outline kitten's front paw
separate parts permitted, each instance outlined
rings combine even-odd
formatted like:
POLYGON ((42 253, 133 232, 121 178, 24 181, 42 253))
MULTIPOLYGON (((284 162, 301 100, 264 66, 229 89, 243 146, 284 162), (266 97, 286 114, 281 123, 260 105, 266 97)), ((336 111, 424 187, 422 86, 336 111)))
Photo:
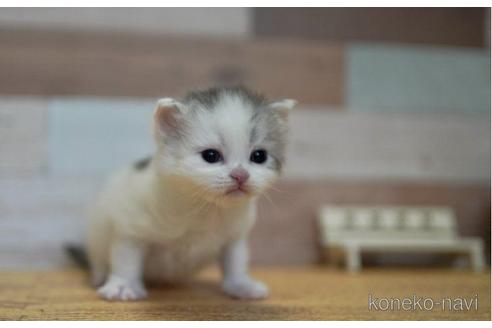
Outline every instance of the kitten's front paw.
POLYGON ((242 299, 262 299, 267 297, 269 292, 268 287, 264 283, 250 279, 246 279, 244 280, 229 280, 224 281, 222 287, 225 293, 232 297, 242 299))
POLYGON ((133 301, 143 299, 147 297, 147 292, 145 288, 141 282, 136 282, 132 283, 121 278, 112 276, 103 286, 98 289, 98 294, 104 299, 112 301, 133 301))

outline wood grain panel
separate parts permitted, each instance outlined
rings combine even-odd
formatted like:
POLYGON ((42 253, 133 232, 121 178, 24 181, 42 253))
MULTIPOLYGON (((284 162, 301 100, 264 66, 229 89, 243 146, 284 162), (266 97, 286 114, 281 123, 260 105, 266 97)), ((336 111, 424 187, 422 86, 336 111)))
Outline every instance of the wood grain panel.
POLYGON ((311 39, 319 39, 331 41, 359 41, 440 44, 445 45, 486 47, 486 19, 487 8, 254 8, 254 22, 255 35, 262 37, 277 37, 311 39))
POLYGON ((365 111, 386 109, 391 112, 420 112, 478 114, 490 114, 491 105, 490 50, 486 48, 444 47, 401 46, 364 43, 347 46, 347 64, 346 103, 347 107, 365 111))
POLYGON ((15 268, 34 269, 47 269, 66 266, 69 262, 63 251, 63 247, 68 243, 82 243, 85 239, 85 232, 88 208, 96 196, 101 184, 96 177, 54 179, 50 178, 4 178, 0 182, 0 270, 15 268))
MULTIPOLYGON (((461 234, 481 236, 490 244, 490 189, 489 182, 490 154, 490 122, 478 116, 430 115, 334 112, 320 110, 293 112, 292 140, 286 177, 269 195, 270 201, 265 198, 260 202, 259 219, 252 236, 252 263, 271 264, 302 264, 316 262, 319 258, 316 240, 315 212, 322 203, 394 204, 413 205, 438 205, 451 206, 457 211, 461 234)), ((5 99, 0 103, 0 131, 7 131, 0 140, 2 160, 0 167, 0 268, 38 268, 61 267, 65 264, 62 251, 63 243, 83 240, 86 208, 95 195, 102 180, 98 174, 83 175, 82 166, 74 166, 71 175, 60 176, 51 170, 35 171, 42 176, 29 177, 23 173, 22 164, 38 166, 36 145, 41 145, 47 127, 43 125, 46 100, 33 100, 5 99), (11 154, 20 154, 20 161, 12 162, 11 154), (35 262, 33 253, 42 255, 35 262), (8 125, 16 129, 4 129, 8 125)), ((98 115, 110 102, 97 105, 92 101, 79 106, 94 109, 95 116, 76 116, 77 123, 83 126, 105 116, 98 115)), ((77 149, 87 157, 103 161, 98 153, 90 153, 90 146, 95 140, 88 139, 79 143, 77 149)), ((91 132, 103 142, 105 133, 92 128, 91 132)), ((86 129, 82 129, 74 136, 83 140, 86 129)), ((129 134, 129 140, 121 139, 122 144, 129 144, 136 136, 129 134)), ((68 155, 62 147, 55 159, 68 155)), ((57 139, 68 141, 67 134, 58 134, 57 139)), ((122 115, 130 120, 136 121, 134 117, 122 115)), ((120 103, 114 105, 124 111, 120 103)), ((75 126, 68 129, 76 132, 75 126)))
MULTIPOLYGON (((396 204, 411 205, 438 205, 450 206, 456 210, 460 234, 483 237, 490 246, 490 189, 488 185, 470 184, 397 182, 324 180, 316 181, 287 180, 279 183, 259 204, 259 216, 251 238, 252 260, 253 264, 284 265, 310 264, 317 262, 319 258, 315 220, 315 214, 319 206, 326 203, 396 204)), ((69 242, 83 242, 86 224, 87 207, 96 196, 101 184, 102 178, 94 176, 90 177, 38 178, 6 179, 0 180, 0 270, 11 269, 33 269, 62 268, 68 263, 63 255, 63 245, 69 242)), ((429 265, 435 264, 435 259, 426 257, 422 263, 429 265)), ((417 262, 421 257, 412 257, 410 262, 417 262)))
POLYGON ((37 98, 24 98, 20 99, 12 98, 7 99, 3 98, 0 102, 0 177, 5 176, 14 175, 18 176, 23 175, 27 176, 32 175, 39 174, 45 170, 47 166, 47 111, 48 104, 45 99, 37 98))
POLYGON ((343 49, 340 45, 297 41, 296 42, 267 40, 251 41, 243 40, 192 38, 187 39, 156 36, 144 36, 103 32, 99 33, 70 31, 2 29, 0 31, 0 72, 0 93, 7 94, 133 96, 161 97, 165 96, 178 96, 188 89, 219 84, 244 83, 252 85, 273 97, 285 97, 294 98, 304 103, 341 104, 343 97, 343 49))
POLYGON ((177 7, 111 7, 107 8, 101 7, 68 8, 58 7, 27 7, 14 8, 3 8, 0 12, 0 26, 10 27, 51 28, 61 29, 70 28, 93 31, 129 31, 166 35, 173 34, 182 34, 228 36, 234 36, 245 37, 250 33, 251 15, 249 8, 233 7, 224 7, 220 8, 206 7, 181 8, 177 7))
MULTIPOLYGON (((490 245, 490 189, 489 185, 439 183, 389 182, 362 180, 349 182, 341 180, 303 181, 286 180, 281 182, 269 193, 268 198, 263 198, 259 207, 259 217, 252 236, 251 247, 253 248, 252 257, 254 263, 267 264, 303 264, 317 262, 320 258, 317 244, 316 213, 320 205, 328 203, 340 204, 355 203, 365 204, 412 205, 428 205, 449 206, 455 210, 458 218, 459 234, 466 236, 480 236, 490 245)), ((419 262, 419 257, 397 258, 401 264, 419 262)), ((423 256, 420 264, 434 265, 435 258, 423 256)), ((388 256, 387 262, 396 262, 388 256)), ((490 246, 484 248, 490 252, 490 246)))
MULTIPOLYGON (((285 176, 289 178, 302 179, 338 178, 349 179, 404 179, 442 181, 471 181, 484 183, 490 179, 490 123, 488 115, 468 115, 444 113, 401 113, 345 111, 323 107, 307 109, 302 105, 291 116, 292 127, 285 176)), ((79 175, 104 174, 119 166, 147 155, 154 149, 148 128, 154 106, 152 99, 127 100, 121 99, 76 98, 54 99, 49 104, 49 130, 45 125, 43 112, 35 110, 46 107, 46 101, 41 98, 31 98, 27 102, 19 98, 6 97, 4 101, 0 100, 0 120, 3 124, 4 137, 0 141, 0 154, 5 154, 6 158, 0 165, 0 176, 15 176, 31 166, 40 172, 41 167, 48 170, 53 175, 79 175), (16 128, 6 128, 9 121, 16 122, 16 128), (48 146, 49 162, 45 162, 46 142, 48 146), (106 149, 113 149, 110 155, 106 149), (86 158, 94 159, 87 163, 86 158)))
POLYGON ((291 127, 290 144, 285 171, 285 177, 300 179, 300 178, 317 180, 323 178, 366 179, 405 179, 439 181, 474 181, 484 183, 490 180, 490 120, 488 115, 475 115, 432 113, 397 113, 383 110, 371 112, 325 110, 312 108, 312 110, 294 111, 291 116, 291 127))

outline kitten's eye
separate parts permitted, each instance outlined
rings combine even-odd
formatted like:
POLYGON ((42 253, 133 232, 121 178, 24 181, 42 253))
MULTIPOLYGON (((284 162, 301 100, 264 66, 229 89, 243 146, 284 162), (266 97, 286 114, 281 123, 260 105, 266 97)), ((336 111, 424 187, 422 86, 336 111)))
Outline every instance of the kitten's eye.
POLYGON ((250 156, 250 160, 255 163, 260 164, 264 163, 267 159, 267 152, 265 151, 266 150, 260 149, 252 152, 250 156))
POLYGON ((220 152, 214 149, 207 149, 201 152, 202 157, 206 162, 210 163, 214 163, 218 162, 222 160, 222 156, 220 152))

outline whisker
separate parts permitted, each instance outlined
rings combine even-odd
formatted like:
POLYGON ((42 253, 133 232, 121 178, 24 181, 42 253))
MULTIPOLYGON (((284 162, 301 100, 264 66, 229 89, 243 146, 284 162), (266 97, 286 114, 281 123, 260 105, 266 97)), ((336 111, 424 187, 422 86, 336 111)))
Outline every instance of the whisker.
POLYGON ((275 203, 266 192, 261 192, 260 195, 265 197, 276 210, 280 209, 279 208, 275 203))
POLYGON ((275 187, 272 185, 273 186, 269 186, 268 189, 274 191, 283 193, 286 191, 275 187))

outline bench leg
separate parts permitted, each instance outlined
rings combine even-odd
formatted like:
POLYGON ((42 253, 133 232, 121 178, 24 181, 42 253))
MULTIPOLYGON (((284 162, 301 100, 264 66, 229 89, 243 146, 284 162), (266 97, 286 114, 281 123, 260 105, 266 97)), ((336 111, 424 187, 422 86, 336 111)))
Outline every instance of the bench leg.
POLYGON ((346 266, 348 271, 352 272, 356 272, 360 271, 361 267, 361 258, 360 249, 357 247, 352 246, 346 248, 346 266))
POLYGON ((478 273, 483 271, 485 267, 485 261, 483 249, 483 244, 480 242, 476 243, 475 243, 469 248, 470 254, 470 260, 473 271, 478 273))

